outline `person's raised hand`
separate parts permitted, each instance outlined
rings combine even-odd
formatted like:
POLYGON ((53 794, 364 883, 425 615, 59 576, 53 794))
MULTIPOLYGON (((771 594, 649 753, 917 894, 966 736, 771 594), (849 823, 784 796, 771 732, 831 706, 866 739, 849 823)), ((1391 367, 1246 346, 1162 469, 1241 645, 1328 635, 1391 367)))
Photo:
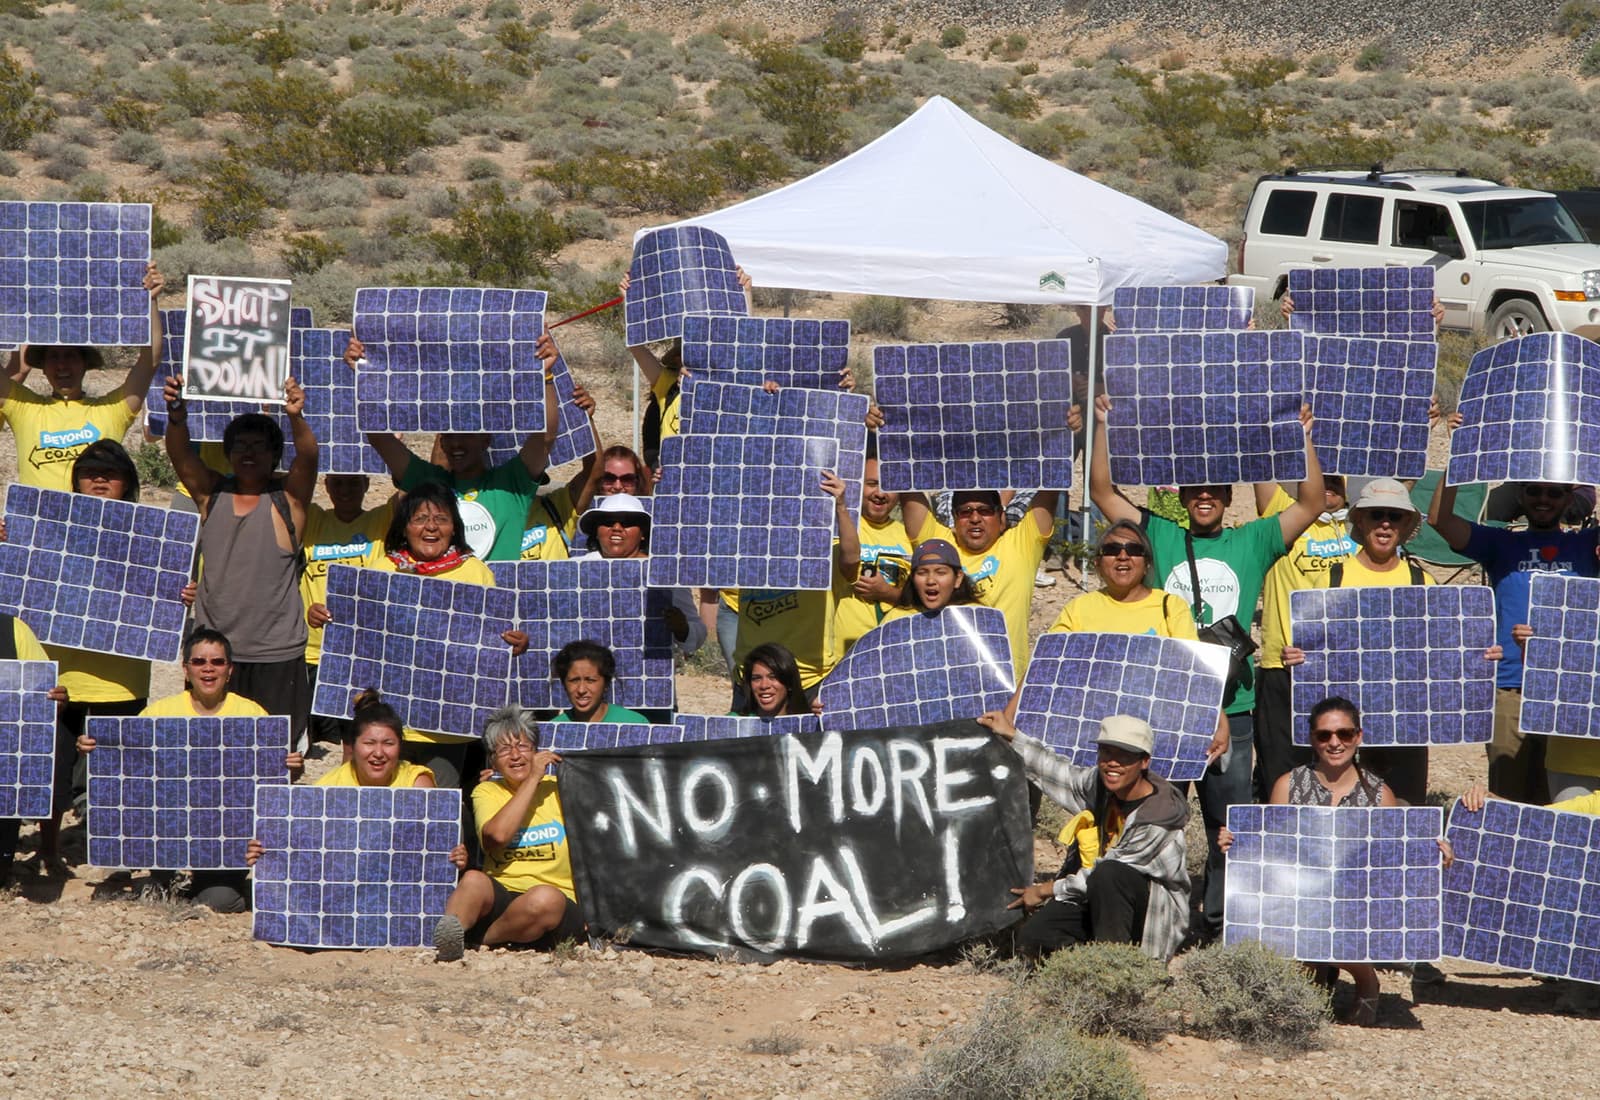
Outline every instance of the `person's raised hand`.
POLYGON ((257 839, 252 838, 247 845, 245 860, 247 865, 252 867, 257 863, 264 853, 264 847, 261 842, 257 839))
POLYGON ((1299 418, 1304 431, 1309 439, 1314 423, 1314 418, 1312 412, 1311 405, 1302 403, 1299 412, 1299 418))
POLYGON ((307 607, 306 614, 307 625, 314 629, 320 629, 332 621, 331 613, 325 603, 313 603, 307 607))
POLYGON ((1285 320, 1289 319, 1295 308, 1292 295, 1286 291, 1280 298, 1280 314, 1285 320))
POLYGON ((1282 662, 1287 667, 1293 667, 1303 664, 1305 660, 1305 654, 1303 648, 1292 646, 1283 646, 1281 654, 1282 662))
POLYGON ((75 747, 77 752, 81 755, 86 755, 94 750, 97 743, 94 738, 85 733, 78 735, 75 741, 75 747))
POLYGON ((291 376, 285 380, 285 398, 283 404, 283 410, 286 415, 292 418, 303 414, 305 403, 305 393, 303 388, 296 379, 291 376))
POLYGON ((459 870, 466 870, 469 862, 468 853, 465 844, 457 844, 450 852, 448 857, 451 863, 459 870))
POLYGON ((147 266, 142 282, 149 295, 153 299, 157 298, 164 291, 166 283, 165 278, 155 263, 151 262, 147 266))
POLYGON ((353 368, 357 366, 360 361, 365 359, 364 344, 352 335, 344 352, 344 360, 346 364, 353 368))
POLYGON ((169 421, 182 424, 186 419, 186 402, 182 393, 182 375, 176 374, 168 377, 163 384, 163 399, 168 413, 169 421))
POLYGON ((1082 405, 1075 402, 1068 408, 1067 425, 1071 432, 1076 433, 1082 431, 1084 422, 1082 405))
POLYGON ((1109 395, 1100 392, 1094 399, 1095 420, 1097 425, 1103 429, 1106 425, 1111 403, 1109 395))
POLYGON ((1526 623, 1517 623, 1512 626, 1511 635, 1513 640, 1518 646, 1525 647, 1529 639, 1533 637, 1533 632, 1530 625, 1526 623))
POLYGON ((572 400, 573 404, 592 419, 595 414, 597 406, 595 399, 583 385, 574 382, 572 400))
POLYGON ((842 504, 846 488, 845 483, 832 471, 823 471, 820 484, 824 492, 831 496, 838 502, 842 504))
POLYGON ((618 289, 619 293, 626 295, 631 286, 631 273, 624 273, 620 279, 618 285, 618 289))
POLYGON ((545 331, 537 339, 535 345, 535 351, 547 372, 560 355, 559 350, 550 332, 545 331))
POLYGON ((996 736, 1007 742, 1011 742, 1017 732, 1016 727, 1003 710, 995 710, 984 713, 975 720, 996 736))
POLYGON ((880 573, 863 571, 852 584, 852 591, 858 597, 869 602, 883 602, 897 598, 897 589, 884 580, 880 573))
POLYGON ((531 775, 536 778, 542 775, 551 767, 562 762, 562 757, 556 752, 549 750, 539 750, 534 754, 531 766, 531 775))
POLYGON ((197 582, 193 581, 189 581, 182 588, 179 593, 179 598, 186 608, 192 608, 195 604, 197 599, 198 587, 197 582))
POLYGON ((1470 812, 1477 812, 1482 810, 1489 795, 1486 786, 1480 781, 1475 781, 1461 796, 1461 802, 1464 809, 1470 812))
POLYGON ((515 630, 502 631, 501 637, 511 648, 512 655, 519 657, 529 649, 529 638, 526 632, 515 630))
POLYGON ((1227 827, 1224 825, 1219 827, 1217 838, 1217 846, 1219 851, 1227 853, 1233 844, 1235 837, 1227 827))
POLYGON ((870 404, 865 420, 865 426, 870 430, 876 430, 884 426, 885 420, 884 412, 878 402, 874 401, 870 404))

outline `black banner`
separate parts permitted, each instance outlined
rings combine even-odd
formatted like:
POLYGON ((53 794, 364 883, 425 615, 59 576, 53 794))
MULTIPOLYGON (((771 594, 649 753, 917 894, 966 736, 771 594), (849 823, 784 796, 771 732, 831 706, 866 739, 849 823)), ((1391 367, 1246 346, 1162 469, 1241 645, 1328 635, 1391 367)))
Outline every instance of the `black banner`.
POLYGON ((560 787, 578 894, 591 932, 636 945, 762 959, 784 956, 843 961, 886 961, 923 954, 1001 929, 1017 920, 1008 888, 1032 882, 1032 838, 1025 779, 1017 757, 972 720, 925 727, 775 736, 575 753, 560 767, 560 787))
POLYGON ((211 276, 189 276, 184 343, 183 395, 194 400, 240 400, 275 404, 281 401, 289 369, 290 281, 281 279, 211 276))

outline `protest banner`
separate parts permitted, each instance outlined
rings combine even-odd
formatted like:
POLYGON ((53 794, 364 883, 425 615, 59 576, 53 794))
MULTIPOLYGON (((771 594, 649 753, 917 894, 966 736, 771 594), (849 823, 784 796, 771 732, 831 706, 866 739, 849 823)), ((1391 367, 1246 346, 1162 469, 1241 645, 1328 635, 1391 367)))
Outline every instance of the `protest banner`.
POLYGON ((189 276, 183 372, 183 395, 188 400, 280 402, 289 370, 290 280, 246 277, 189 276))

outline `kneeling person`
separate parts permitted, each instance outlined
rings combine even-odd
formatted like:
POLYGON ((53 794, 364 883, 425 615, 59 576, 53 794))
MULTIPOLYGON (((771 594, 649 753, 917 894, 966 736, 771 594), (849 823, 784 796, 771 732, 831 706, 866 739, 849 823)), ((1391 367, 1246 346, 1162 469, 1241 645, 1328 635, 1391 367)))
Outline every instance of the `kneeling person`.
MULTIPOLYGON (((471 793, 483 854, 484 870, 466 870, 450 898, 434 934, 439 962, 461 959, 468 938, 488 946, 515 944, 549 950, 562 941, 584 937, 584 924, 575 900, 571 863, 556 777, 544 775, 548 766, 561 760, 557 753, 537 750, 537 724, 532 712, 514 704, 496 710, 488 719, 483 738, 487 757, 501 778, 479 783, 471 793)), ((459 865, 466 863, 464 846, 454 852, 459 865)))
POLYGON ((1003 712, 989 712, 978 720, 1013 747, 1022 759, 1028 779, 1075 817, 1068 827, 1076 842, 1055 881, 1014 888, 1011 908, 1024 907, 1031 915, 1018 932, 1019 951, 1033 958, 1088 940, 1137 944, 1150 956, 1166 961, 1176 952, 1188 924, 1189 883, 1184 828, 1189 812, 1185 798, 1171 783, 1148 772, 1154 736, 1148 722, 1121 714, 1102 719, 1098 740, 1097 767, 1078 767, 1037 740, 1017 731, 1003 712))

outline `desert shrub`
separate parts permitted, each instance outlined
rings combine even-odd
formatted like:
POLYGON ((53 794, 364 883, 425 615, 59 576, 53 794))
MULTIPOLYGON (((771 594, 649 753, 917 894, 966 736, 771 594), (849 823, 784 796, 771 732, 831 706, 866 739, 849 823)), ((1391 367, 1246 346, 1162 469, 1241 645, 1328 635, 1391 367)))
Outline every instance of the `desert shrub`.
POLYGON ((1261 91, 1280 84, 1299 67, 1296 61, 1288 57, 1264 57, 1245 62, 1226 60, 1222 66, 1236 87, 1251 91, 1261 91))
POLYGON ((528 76, 545 64, 547 55, 542 32, 517 21, 507 21, 497 26, 493 33, 498 48, 488 55, 492 62, 517 75, 528 76))
POLYGON ((16 176, 20 170, 19 166, 15 160, 7 154, 0 152, 0 177, 12 178, 16 176))
POLYGON ((1370 134, 1357 132, 1348 120, 1342 119, 1330 125, 1312 126, 1290 136, 1287 144, 1291 159, 1300 164, 1323 164, 1336 163, 1372 164, 1388 161, 1399 147, 1394 138, 1386 134, 1370 134))
POLYGON ((1435 394, 1441 414, 1447 416, 1458 408, 1461 384, 1470 361, 1477 349, 1477 340, 1470 334, 1447 331, 1440 333, 1435 385, 1435 394))
POLYGON ((40 81, 37 74, 24 68, 4 51, 0 49, 0 149, 21 149, 35 134, 45 131, 53 121, 54 111, 48 103, 37 91, 40 81))
POLYGON ((1069 1097, 1075 1100, 1134 1100, 1146 1094, 1125 1053, 1111 1041, 1088 1038, 1073 1032, 1065 1022, 1042 1013, 1024 998, 1014 995, 991 1000, 973 1023, 953 1029, 930 1047, 915 1075, 892 1082, 877 1093, 879 1100, 1038 1100, 1069 1097))
POLYGON ((167 98, 174 105, 191 117, 204 117, 216 109, 222 100, 222 93, 216 86, 191 74, 183 65, 169 64, 160 67, 157 72, 164 79, 167 98))
POLYGON ((746 94, 766 119, 785 128, 784 145, 797 156, 813 161, 829 159, 842 149, 846 133, 841 115, 847 104, 846 96, 826 63, 785 41, 770 40, 751 43, 748 49, 758 75, 744 86, 746 94))
POLYGON ((497 178, 503 173, 500 164, 492 158, 486 157, 471 157, 463 165, 463 173, 468 181, 476 181, 497 178))
POLYGON ((608 6, 595 0, 584 0, 573 12, 569 19, 569 25, 571 29, 580 31, 596 24, 605 17, 609 10, 608 6))
POLYGON ((119 162, 140 164, 153 169, 158 168, 164 163, 165 155, 164 148, 160 140, 149 134, 130 130, 120 135, 111 145, 111 153, 119 162))
POLYGON ((293 125, 314 129, 323 125, 333 113, 342 98, 323 74, 304 66, 269 77, 252 77, 239 82, 230 88, 229 106, 249 128, 267 131, 281 125, 293 125))
POLYGON ((1226 1038, 1254 1048, 1299 1051, 1317 1047, 1329 1016, 1329 998, 1295 961, 1282 956, 1253 940, 1226 946, 1213 946, 1188 954, 1174 988, 1176 1000, 1185 1017, 1184 1030, 1202 1038, 1226 1038))
POLYGON ((905 51, 904 58, 908 63, 918 65, 929 65, 946 60, 944 52, 931 42, 927 40, 920 40, 905 51))
POLYGON ((1558 11, 1553 22, 1555 32, 1571 38, 1579 38, 1593 30, 1600 22, 1600 3, 1595 0, 1567 0, 1558 11))
POLYGON ((284 237, 283 246, 279 253, 291 275, 300 276, 311 274, 343 255, 343 250, 336 244, 322 237, 312 234, 292 234, 284 237))
POLYGON ((860 13, 851 11, 838 11, 833 17, 820 36, 819 45, 824 54, 846 63, 860 62, 867 46, 866 34, 860 13))
POLYGON ((1596 42, 1589 47, 1582 56, 1579 62, 1579 70, 1582 75, 1589 77, 1600 75, 1600 42, 1596 42))
POLYGON ((425 109, 380 102, 348 103, 340 105, 328 124, 327 133, 332 146, 358 170, 366 174, 382 171, 393 173, 405 166, 412 171, 426 171, 430 169, 409 167, 408 158, 434 141, 429 112, 425 109))
POLYGON ((248 243, 237 238, 230 238, 219 242, 211 243, 190 239, 153 251, 152 255, 166 277, 169 287, 184 287, 188 276, 224 273, 242 275, 267 275, 277 268, 275 264, 270 267, 259 258, 248 243))
POLYGON ((1034 974, 1027 990, 1044 1005, 1059 1014, 1071 1026, 1089 1035, 1122 1037, 1138 1042, 1153 1042, 1170 1030, 1165 994, 1169 981, 1165 966, 1130 944, 1088 943, 1052 954, 1034 974))
POLYGON ((408 186, 405 180, 395 177, 386 176, 378 179, 374 182, 373 189, 379 196, 389 199, 404 199, 408 193, 408 186))
POLYGON ((203 169, 201 177, 196 182, 196 223, 205 241, 214 243, 229 238, 249 239, 265 229, 271 222, 272 197, 254 169, 233 153, 211 160, 203 169))
POLYGON ((42 170, 47 178, 62 181, 70 180, 87 170, 89 162, 88 154, 83 148, 75 144, 60 142, 52 142, 48 147, 51 151, 42 170))
POLYGON ((614 227, 601 211, 588 207, 576 207, 564 213, 561 220, 563 226, 572 239, 608 240, 613 236, 614 227))
POLYGON ((343 260, 334 260, 312 273, 294 278, 293 296, 295 305, 309 307, 318 325, 348 325, 352 308, 357 288, 372 284, 372 273, 359 271, 343 260))
POLYGON ((1040 105, 1037 97, 1020 83, 1019 79, 992 92, 989 97, 989 107, 998 113, 1010 118, 1027 120, 1037 117, 1040 112, 1040 105))
POLYGON ((499 181, 474 186, 466 201, 458 204, 449 229, 428 235, 438 259, 463 271, 470 278, 500 285, 522 285, 545 274, 557 254, 570 240, 569 234, 548 211, 511 202, 499 181))
POLYGON ((1174 162, 1189 168, 1204 168, 1214 155, 1218 131, 1229 123, 1225 108, 1226 81, 1212 73, 1170 74, 1158 84, 1152 79, 1135 77, 1138 97, 1118 102, 1135 120, 1167 147, 1174 162))
POLYGON ((518 0, 492 0, 484 7, 483 16, 484 20, 499 19, 518 19, 521 15, 521 6, 518 0))
POLYGON ((178 479, 163 444, 159 442, 147 442, 134 449, 132 456, 140 484, 145 487, 157 487, 171 489, 177 487, 178 479))
POLYGON ((1307 59, 1304 66, 1305 71, 1309 76, 1324 78, 1332 76, 1338 71, 1339 65, 1338 57, 1329 53, 1317 53, 1307 59))
POLYGON ((1371 42, 1361 48, 1353 62, 1354 69, 1364 72, 1386 71, 1403 68, 1403 58, 1391 42, 1379 40, 1371 42))
POLYGON ((399 72, 384 84, 384 90, 397 97, 430 104, 446 114, 477 107, 492 105, 500 97, 493 88, 483 83, 473 81, 470 69, 454 54, 429 56, 401 53, 392 58, 399 72))
POLYGON ((947 25, 941 32, 938 44, 943 49, 953 49, 964 45, 967 39, 967 32, 963 25, 947 25))
POLYGON ((1018 32, 1014 32, 1006 36, 1003 41, 998 40, 999 44, 995 51, 1003 61, 1010 63, 1020 60, 1026 50, 1029 43, 1028 35, 1018 32))
POLYGON ((850 319, 853 332, 879 335, 897 338, 905 338, 910 336, 910 302, 904 298, 872 295, 861 298, 853 304, 850 310, 850 319))
POLYGON ((108 127, 119 132, 131 131, 146 134, 154 130, 159 108, 126 96, 117 96, 101 106, 100 115, 108 127))

